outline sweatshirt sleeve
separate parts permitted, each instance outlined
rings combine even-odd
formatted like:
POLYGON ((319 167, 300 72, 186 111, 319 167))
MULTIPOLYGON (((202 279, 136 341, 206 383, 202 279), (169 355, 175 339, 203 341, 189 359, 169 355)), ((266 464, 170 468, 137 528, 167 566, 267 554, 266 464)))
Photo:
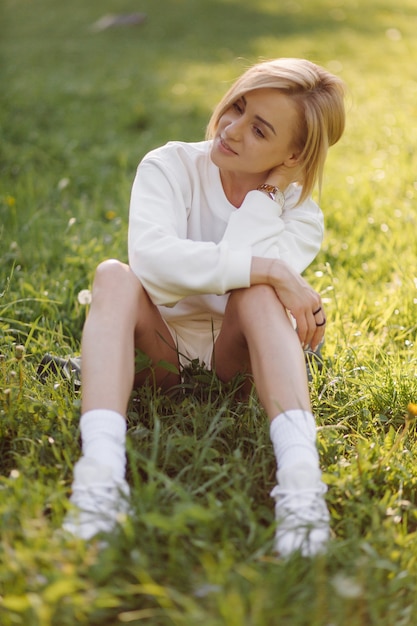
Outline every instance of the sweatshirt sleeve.
POLYGON ((322 242, 324 230, 322 212, 315 202, 310 198, 296 207, 301 189, 292 184, 285 194, 285 204, 283 210, 264 193, 256 190, 248 193, 240 209, 232 214, 225 232, 223 240, 228 242, 233 248, 250 245, 253 256, 282 259, 298 272, 303 272, 318 254, 322 242))
POLYGON ((180 175, 159 162, 157 158, 147 158, 139 165, 133 185, 130 206, 128 242, 129 264, 142 283, 155 304, 171 306, 186 296, 204 294, 223 294, 232 289, 250 286, 250 269, 252 253, 249 245, 234 247, 225 239, 217 243, 209 241, 197 241, 187 238, 187 213, 191 202, 189 177, 180 175))

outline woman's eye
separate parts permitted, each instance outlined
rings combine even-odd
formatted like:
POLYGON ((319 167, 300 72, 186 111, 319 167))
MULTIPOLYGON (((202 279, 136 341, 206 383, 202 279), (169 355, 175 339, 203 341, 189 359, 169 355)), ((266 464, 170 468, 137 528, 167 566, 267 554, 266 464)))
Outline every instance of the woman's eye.
POLYGON ((233 105, 234 110, 238 112, 238 113, 242 113, 243 111, 243 109, 239 102, 234 102, 233 105))
POLYGON ((261 138, 263 138, 265 137, 264 133, 260 130, 260 128, 255 126, 254 129, 254 131, 255 135, 261 138))

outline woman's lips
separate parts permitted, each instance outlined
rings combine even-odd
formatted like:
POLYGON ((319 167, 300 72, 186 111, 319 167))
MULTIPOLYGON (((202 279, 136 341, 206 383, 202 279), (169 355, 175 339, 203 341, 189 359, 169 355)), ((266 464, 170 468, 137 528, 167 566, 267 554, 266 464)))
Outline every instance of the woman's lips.
POLYGON ((224 151, 231 154, 237 154, 227 143, 221 136, 220 139, 220 144, 224 151))

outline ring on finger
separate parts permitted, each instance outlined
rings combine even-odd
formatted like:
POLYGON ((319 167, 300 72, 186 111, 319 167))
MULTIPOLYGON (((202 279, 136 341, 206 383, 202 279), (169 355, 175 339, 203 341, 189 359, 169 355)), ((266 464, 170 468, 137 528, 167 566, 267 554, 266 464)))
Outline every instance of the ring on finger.
POLYGON ((321 306, 315 311, 313 311, 313 316, 316 316, 318 313, 322 311, 322 307, 321 306))
POLYGON ((325 325, 327 320, 326 319, 325 317, 324 319, 321 323, 317 323, 316 321, 316 327, 321 327, 325 325))

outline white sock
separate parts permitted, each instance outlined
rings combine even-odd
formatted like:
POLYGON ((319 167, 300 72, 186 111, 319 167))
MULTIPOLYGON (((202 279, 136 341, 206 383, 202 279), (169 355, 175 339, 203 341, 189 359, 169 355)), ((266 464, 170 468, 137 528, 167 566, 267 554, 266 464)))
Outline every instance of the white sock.
POLYGON ((123 416, 114 411, 103 409, 98 409, 89 411, 83 414, 80 421, 83 456, 96 460, 99 464, 108 466, 112 468, 114 478, 121 479, 125 478, 126 458, 125 448, 126 426, 126 422, 123 416))
POLYGON ((319 459, 316 444, 316 426, 314 417, 310 412, 296 409, 284 412, 280 414, 272 420, 270 427, 270 435, 273 445, 279 471, 291 466, 302 464, 311 466, 315 468, 319 468, 319 459))

